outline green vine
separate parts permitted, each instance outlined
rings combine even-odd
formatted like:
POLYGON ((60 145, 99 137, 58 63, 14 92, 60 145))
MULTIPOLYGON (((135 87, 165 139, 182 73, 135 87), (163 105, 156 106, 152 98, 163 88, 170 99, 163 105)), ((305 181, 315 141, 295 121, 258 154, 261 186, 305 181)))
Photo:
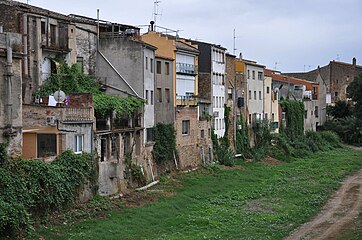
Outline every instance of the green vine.
POLYGON ((245 157, 250 151, 249 137, 247 121, 244 121, 243 118, 242 114, 241 114, 237 124, 238 125, 238 129, 236 131, 236 152, 240 154, 245 158, 245 157))
MULTIPOLYGON (((68 150, 57 157, 55 161, 50 164, 44 162, 40 160, 7 160, 6 164, 0 167, 0 236, 7 238, 25 238, 32 229, 32 221, 34 217, 41 217, 45 216, 52 211, 64 208, 71 204, 76 200, 83 185, 87 181, 91 181, 94 176, 94 167, 91 155, 87 154, 76 155, 72 151, 68 150)), ((4 158, 5 154, 1 148, 0 158, 4 158)))
POLYGON ((177 153, 176 144, 176 132, 173 125, 172 124, 168 124, 158 123, 154 129, 155 144, 153 150, 154 157, 157 163, 160 164, 164 163, 168 161, 173 161, 174 157, 175 156, 173 155, 177 153))
POLYGON ((46 82, 41 86, 39 90, 33 94, 37 96, 47 96, 60 89, 67 94, 76 93, 93 93, 94 109, 98 115, 104 117, 111 114, 114 110, 116 114, 116 118, 121 118, 126 115, 130 116, 144 104, 144 100, 130 97, 124 98, 108 95, 101 91, 101 87, 100 83, 96 81, 94 77, 89 75, 85 75, 81 70, 78 64, 74 64, 70 68, 66 63, 61 63, 57 73, 52 74, 46 82))
POLYGON ((287 136, 291 139, 297 138, 298 137, 302 135, 304 135, 304 111, 305 111, 303 102, 299 101, 291 100, 283 100, 280 102, 283 110, 286 114, 286 124, 285 131, 287 136))

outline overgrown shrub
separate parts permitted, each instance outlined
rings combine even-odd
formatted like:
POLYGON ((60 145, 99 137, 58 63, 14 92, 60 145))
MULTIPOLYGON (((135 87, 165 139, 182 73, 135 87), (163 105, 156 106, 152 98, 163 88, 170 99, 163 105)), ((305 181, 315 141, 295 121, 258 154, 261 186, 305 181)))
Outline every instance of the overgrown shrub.
MULTIPOLYGON (((83 184, 93 176, 94 170, 90 154, 77 155, 69 150, 58 156, 54 162, 50 164, 37 160, 9 160, 0 167, 0 236, 11 238, 22 238, 27 235, 32 228, 30 216, 37 217, 42 217, 52 211, 61 209, 72 203, 78 196, 78 192, 83 184)), ((0 152, 0 156, 4 156, 4 152, 0 152)))
POLYGON ((349 117, 331 120, 326 122, 323 126, 323 130, 326 130, 335 132, 340 138, 344 143, 349 144, 360 146, 362 146, 362 120, 359 119, 353 116, 349 117))
POLYGON ((155 144, 153 150, 154 157, 157 163, 161 164, 167 161, 173 161, 174 159, 174 154, 177 155, 176 142, 176 132, 173 125, 172 124, 168 124, 158 123, 154 128, 154 132, 155 144))

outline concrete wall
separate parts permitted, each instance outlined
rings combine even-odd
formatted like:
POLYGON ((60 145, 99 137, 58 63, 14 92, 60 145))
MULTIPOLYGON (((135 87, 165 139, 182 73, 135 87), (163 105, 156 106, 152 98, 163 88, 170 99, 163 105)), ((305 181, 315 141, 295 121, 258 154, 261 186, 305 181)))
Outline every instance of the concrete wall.
POLYGON ((175 115, 174 104, 174 99, 173 94, 174 90, 173 75, 174 71, 173 66, 173 62, 172 60, 156 57, 156 62, 161 61, 162 70, 160 75, 156 73, 155 80, 155 90, 154 94, 155 98, 154 100, 155 108, 155 123, 166 123, 173 124, 175 115), (163 101, 161 102, 157 101, 158 97, 157 88, 160 88, 163 95, 162 97, 163 101), (166 89, 169 89, 170 93, 170 101, 168 102, 166 98, 166 89), (165 71, 165 65, 167 62, 169 65, 169 74, 167 75, 165 71))
MULTIPOLYGON (((253 123, 253 116, 256 116, 257 119, 263 119, 264 105, 263 99, 264 97, 264 75, 262 76, 262 80, 258 80, 258 72, 260 72, 264 73, 264 69, 260 67, 246 64, 246 75, 248 88, 247 94, 247 105, 249 113, 249 116, 251 113, 252 119, 251 123, 252 121, 253 123), (252 72, 254 71, 255 73, 255 77, 253 80, 252 72), (249 72, 250 70, 250 76, 247 75, 248 70, 249 72), (255 97, 256 94, 256 99, 255 97)), ((250 125, 250 120, 249 123, 250 125)))
POLYGON ((305 106, 306 116, 304 120, 304 130, 307 131, 316 131, 316 126, 320 124, 319 111, 317 116, 315 111, 315 107, 319 107, 317 108, 320 109, 318 100, 303 100, 304 108, 305 106))
MULTIPOLYGON (((275 95, 272 86, 272 77, 270 76, 265 76, 264 85, 264 114, 265 118, 272 122, 273 126, 279 126, 279 120, 278 101, 278 97, 275 97, 275 95), (278 122, 277 123, 277 124, 274 123, 278 122), (266 116, 267 113, 267 118, 266 116)), ((276 132, 280 131, 279 130, 279 127, 273 130, 276 132)))
MULTIPOLYGON (((143 45, 139 42, 125 38, 109 38, 100 38, 100 50, 101 52, 121 75, 132 87, 136 91, 139 96, 143 96, 144 86, 143 60, 144 58, 143 45)), ((101 80, 104 83, 123 90, 130 91, 128 87, 114 71, 105 60, 99 57, 100 60, 97 75, 101 80)))
MULTIPOLYGON (((155 72, 157 71, 150 72, 150 68, 146 69, 145 62, 146 59, 152 59, 155 65, 156 61, 155 60, 154 50, 146 48, 144 48, 144 58, 142 66, 144 74, 144 83, 143 98, 145 99, 149 99, 147 104, 144 105, 144 125, 145 129, 154 127, 155 123, 155 105, 151 103, 150 94, 151 96, 151 91, 155 91, 155 72), (145 96, 147 92, 148 96, 145 96)), ((144 142, 148 141, 147 140, 147 131, 144 131, 144 142)))

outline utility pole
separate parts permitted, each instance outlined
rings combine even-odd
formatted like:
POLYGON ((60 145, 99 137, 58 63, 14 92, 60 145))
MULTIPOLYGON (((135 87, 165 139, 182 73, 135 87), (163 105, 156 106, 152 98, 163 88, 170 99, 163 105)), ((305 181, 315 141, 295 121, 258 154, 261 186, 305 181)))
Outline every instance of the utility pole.
POLYGON ((234 27, 233 34, 233 54, 235 57, 236 49, 237 51, 235 44, 236 40, 236 36, 235 29, 234 27))

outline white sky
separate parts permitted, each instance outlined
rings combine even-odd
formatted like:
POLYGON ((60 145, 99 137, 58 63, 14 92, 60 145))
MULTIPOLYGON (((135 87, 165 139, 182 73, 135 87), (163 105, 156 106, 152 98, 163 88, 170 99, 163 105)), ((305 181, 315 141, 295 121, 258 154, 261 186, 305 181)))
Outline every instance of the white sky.
MULTIPOLYGON (((162 0, 159 4, 159 11, 162 15, 157 17, 157 25, 181 31, 180 36, 184 38, 190 38, 222 45, 227 48, 229 52, 233 54, 233 29, 236 29, 236 55, 242 52, 244 58, 254 60, 272 69, 276 69, 285 72, 298 71, 300 72, 328 64, 329 60, 338 60, 351 63, 353 57, 357 57, 357 64, 362 65, 362 0, 356 0, 203 0, 162 0)), ((96 18, 97 9, 100 9, 100 19, 131 25, 144 25, 150 22, 154 8, 154 0, 124 0, 118 1, 104 0, 100 1, 88 0, 29 0, 29 4, 48 9, 65 14, 76 14, 96 18)))

